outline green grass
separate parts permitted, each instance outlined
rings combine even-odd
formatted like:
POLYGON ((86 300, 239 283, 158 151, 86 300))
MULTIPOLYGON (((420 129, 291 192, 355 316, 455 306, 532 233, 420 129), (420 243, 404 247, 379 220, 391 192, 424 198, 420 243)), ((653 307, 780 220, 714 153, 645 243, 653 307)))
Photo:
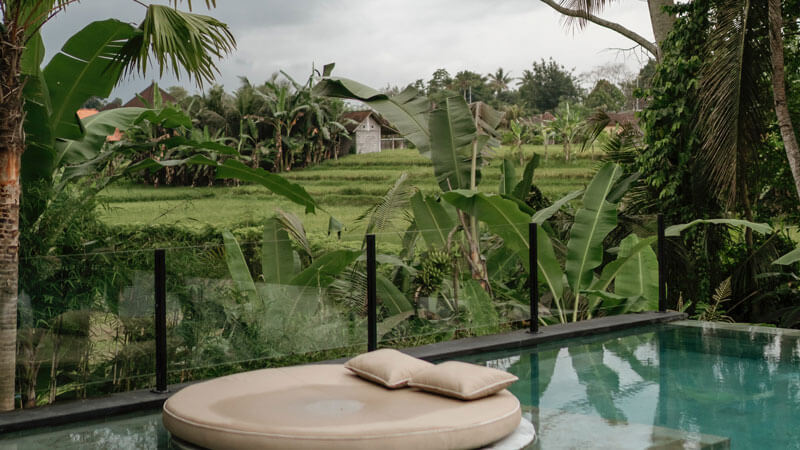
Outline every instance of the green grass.
MULTIPOLYGON (((106 189, 101 196, 107 207, 101 211, 101 218, 109 225, 125 225, 174 224, 192 228, 200 228, 211 225, 217 228, 239 227, 245 224, 257 226, 274 214, 276 209, 293 212, 302 218, 307 231, 312 235, 321 236, 327 232, 328 212, 346 225, 354 237, 363 231, 363 226, 355 223, 356 218, 377 201, 403 172, 407 172, 411 183, 427 195, 439 192, 430 161, 415 150, 393 150, 375 154, 351 155, 307 169, 282 174, 289 180, 302 185, 324 210, 315 214, 303 215, 303 208, 273 194, 264 188, 256 185, 244 185, 232 187, 159 187, 125 184, 115 185, 106 189)), ((548 198, 554 200, 585 185, 591 178, 598 162, 585 152, 569 163, 565 163, 559 147, 550 146, 548 161, 543 158, 533 180, 548 198)), ((500 157, 509 154, 510 148, 501 148, 490 164, 483 168, 480 190, 487 192, 497 192, 500 179, 500 157)), ((545 152, 542 146, 529 146, 524 149, 527 155, 545 152)))

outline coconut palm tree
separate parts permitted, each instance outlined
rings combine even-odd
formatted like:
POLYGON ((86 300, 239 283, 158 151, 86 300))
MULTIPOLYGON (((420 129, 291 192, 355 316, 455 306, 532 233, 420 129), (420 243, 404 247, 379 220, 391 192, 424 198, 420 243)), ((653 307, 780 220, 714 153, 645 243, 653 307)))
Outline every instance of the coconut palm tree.
MULTIPOLYGON (((22 158, 26 145, 26 135, 23 131, 26 113, 23 89, 41 86, 47 79, 39 69, 44 52, 40 30, 51 18, 64 12, 76 0, 44 0, 38 1, 0 0, 0 14, 4 23, 0 32, 0 218, 0 334, 0 410, 11 410, 14 406, 14 382, 17 312, 20 181, 22 158)), ((106 63, 105 78, 87 82, 89 92, 62 92, 54 87, 49 96, 57 99, 64 108, 56 117, 59 121, 53 129, 71 139, 82 132, 73 113, 91 95, 106 96, 124 73, 145 73, 148 65, 154 61, 160 71, 171 70, 177 75, 183 71, 199 84, 212 80, 217 70, 214 59, 228 53, 235 47, 235 40, 226 25, 210 17, 177 10, 181 0, 171 0, 169 5, 145 5, 145 18, 137 29, 121 23, 108 23, 114 32, 107 34, 108 42, 101 56, 106 63), (72 108, 74 102, 64 101, 64 97, 81 102, 72 108)), ((42 111, 33 104, 27 113, 31 118, 42 111)), ((204 0, 208 8, 215 6, 215 0, 204 0)), ((192 1, 187 0, 190 11, 192 1)))
POLYGON ((496 98, 502 92, 508 90, 510 84, 513 79, 510 74, 510 72, 505 72, 503 68, 499 67, 495 72, 487 75, 489 87, 491 88, 496 98))
POLYGON ((780 1, 757 2, 729 0, 717 0, 709 11, 713 25, 709 31, 706 54, 708 58, 701 71, 699 128, 702 141, 702 159, 706 174, 715 192, 727 206, 740 206, 746 215, 750 215, 750 188, 746 174, 766 129, 766 115, 774 108, 797 192, 800 197, 800 152, 787 107, 783 57, 782 24, 780 1), (771 78, 773 101, 771 105, 762 88, 768 85, 767 78, 771 78))

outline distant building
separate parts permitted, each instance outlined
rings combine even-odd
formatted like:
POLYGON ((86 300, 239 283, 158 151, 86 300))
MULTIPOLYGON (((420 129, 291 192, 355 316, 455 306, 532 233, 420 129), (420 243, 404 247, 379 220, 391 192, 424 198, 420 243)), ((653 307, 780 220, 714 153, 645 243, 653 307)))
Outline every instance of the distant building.
POLYGON ((638 128, 638 124, 639 122, 635 111, 623 111, 621 112, 608 112, 606 113, 609 119, 609 127, 621 126, 630 125, 638 128))
MULTIPOLYGON (((155 98, 155 84, 154 82, 122 106, 112 103, 105 106, 102 111, 112 110, 121 107, 138 107, 142 108, 152 106, 155 98)), ((98 113, 98 109, 88 108, 78 109, 76 113, 80 120, 98 113)), ((159 88, 159 92, 163 103, 177 103, 176 99, 168 93, 159 88)), ((117 128, 114 133, 106 138, 107 142, 116 142, 121 140, 123 136, 122 132, 117 128)))
POLYGON ((350 148, 354 145, 358 154, 379 152, 384 149, 405 148, 405 140, 398 136, 398 131, 391 127, 389 123, 374 111, 368 110, 343 113, 339 121, 344 125, 351 137, 343 146, 342 151, 345 155, 350 152, 350 148))
MULTIPOLYGON (((156 85, 153 81, 150 86, 149 86, 120 107, 152 107, 154 102, 156 85)), ((177 99, 162 89, 158 88, 159 93, 163 103, 177 103, 177 99)), ((103 108, 103 110, 116 109, 118 106, 110 104, 103 108)))

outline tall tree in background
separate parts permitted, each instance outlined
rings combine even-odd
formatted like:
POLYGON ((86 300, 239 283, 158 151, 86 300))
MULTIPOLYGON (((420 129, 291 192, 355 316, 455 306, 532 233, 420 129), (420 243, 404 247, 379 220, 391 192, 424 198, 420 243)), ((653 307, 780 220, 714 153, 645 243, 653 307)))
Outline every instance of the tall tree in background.
POLYGON ((519 88, 521 99, 528 108, 536 112, 553 111, 561 101, 573 101, 578 99, 579 93, 575 76, 562 65, 558 64, 552 58, 547 61, 543 59, 539 62, 534 61, 531 70, 525 70, 521 79, 519 88))
POLYGON ((706 53, 708 57, 701 75, 700 113, 699 122, 702 141, 702 155, 715 191, 728 206, 742 206, 746 215, 750 215, 751 191, 747 174, 766 129, 766 116, 774 109, 797 193, 800 199, 800 155, 787 104, 783 54, 782 19, 780 0, 761 2, 730 0, 713 1, 711 12, 713 26, 710 31, 706 53), (767 78, 771 78, 773 101, 772 106, 767 102, 768 92, 764 95, 769 85, 767 78))
POLYGON ((774 106, 787 157, 794 181, 798 196, 800 199, 800 150, 792 122, 788 106, 786 91, 783 36, 782 32, 783 24, 783 19, 780 0, 768 0, 769 45, 770 49, 772 72, 772 82, 774 106))
POLYGON ((625 97, 622 91, 616 86, 607 80, 601 78, 595 85, 591 91, 587 96, 584 105, 589 108, 604 108, 613 111, 618 111, 623 105, 625 101, 625 97))
POLYGON ((488 82, 489 86, 492 90, 496 98, 500 93, 505 91, 509 89, 510 84, 513 79, 510 74, 510 72, 506 72, 501 66, 493 73, 488 74, 488 82))
POLYGON ((540 0, 566 17, 564 23, 570 27, 575 26, 582 29, 590 22, 618 33, 631 40, 651 54, 658 60, 662 59, 660 45, 672 29, 675 19, 674 13, 664 12, 664 7, 674 6, 674 0, 647 0, 653 34, 655 38, 655 42, 650 41, 644 37, 619 23, 608 21, 598 16, 608 4, 615 0, 540 0))
POLYGON ((461 94, 468 103, 475 101, 488 101, 490 96, 488 91, 489 89, 486 84, 487 77, 475 72, 465 70, 457 73, 453 78, 451 89, 456 90, 461 94))
MULTIPOLYGON (((0 218, 0 332, 0 410, 14 409, 14 385, 18 283, 20 173, 25 146, 23 90, 26 84, 40 81, 27 79, 25 75, 40 74, 39 67, 44 51, 39 30, 47 21, 65 10, 75 0, 44 0, 38 1, 0 0, 0 12, 4 24, 0 32, 0 218)), ((168 67, 177 75, 182 68, 199 83, 212 80, 217 69, 213 60, 230 52, 236 44, 226 25, 210 17, 177 11, 180 0, 171 0, 169 5, 143 5, 146 9, 145 19, 132 35, 118 38, 116 53, 104 55, 109 60, 109 67, 119 65, 107 73, 120 75, 123 71, 145 73, 152 57, 161 73, 168 67)), ((62 116, 74 122, 75 129, 80 130, 76 117, 70 112, 62 116)), ((215 0, 204 0, 208 8, 215 6, 215 0)), ((50 95, 69 95, 55 92, 50 95)), ((191 0, 186 1, 191 11, 191 0)))

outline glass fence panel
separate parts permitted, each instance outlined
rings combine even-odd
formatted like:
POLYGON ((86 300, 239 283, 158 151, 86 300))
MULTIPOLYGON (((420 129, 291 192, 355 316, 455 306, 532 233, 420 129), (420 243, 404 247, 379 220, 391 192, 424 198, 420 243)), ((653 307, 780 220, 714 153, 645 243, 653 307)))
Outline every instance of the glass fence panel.
POLYGON ((187 249, 175 249, 167 252, 167 311, 173 311, 168 322, 169 383, 174 383, 206 378, 240 371, 305 363, 349 356, 366 350, 367 331, 365 313, 366 284, 365 259, 361 241, 341 240, 337 249, 315 252, 282 232, 260 242, 243 242, 228 238, 224 245, 187 249))
MULTIPOLYGON (((477 234, 466 233, 445 208, 436 220, 451 226, 425 227, 405 221, 390 226, 370 222, 327 236, 308 239, 300 229, 270 221, 264 227, 263 240, 251 241, 226 233, 222 242, 192 247, 166 248, 166 303, 168 383, 172 384, 244 371, 346 357, 367 351, 367 303, 368 285, 365 228, 376 232, 376 260, 377 338, 380 347, 410 347, 459 338, 529 328, 531 319, 528 223, 480 224, 477 234)), ((155 300, 154 249, 144 250, 26 258, 20 260, 19 318, 17 368, 18 405, 27 406, 155 386, 155 300)), ((541 326, 624 313, 658 309, 658 276, 655 217, 621 217, 616 231, 578 252, 576 231, 554 219, 538 227, 538 322, 541 326), (588 275, 577 284, 570 272, 584 254, 592 254, 588 275)))
POLYGON ((111 252, 75 255, 20 258, 16 374, 17 407, 40 406, 62 400, 82 398, 129 390, 152 387, 154 382, 153 275, 153 251, 111 252))

